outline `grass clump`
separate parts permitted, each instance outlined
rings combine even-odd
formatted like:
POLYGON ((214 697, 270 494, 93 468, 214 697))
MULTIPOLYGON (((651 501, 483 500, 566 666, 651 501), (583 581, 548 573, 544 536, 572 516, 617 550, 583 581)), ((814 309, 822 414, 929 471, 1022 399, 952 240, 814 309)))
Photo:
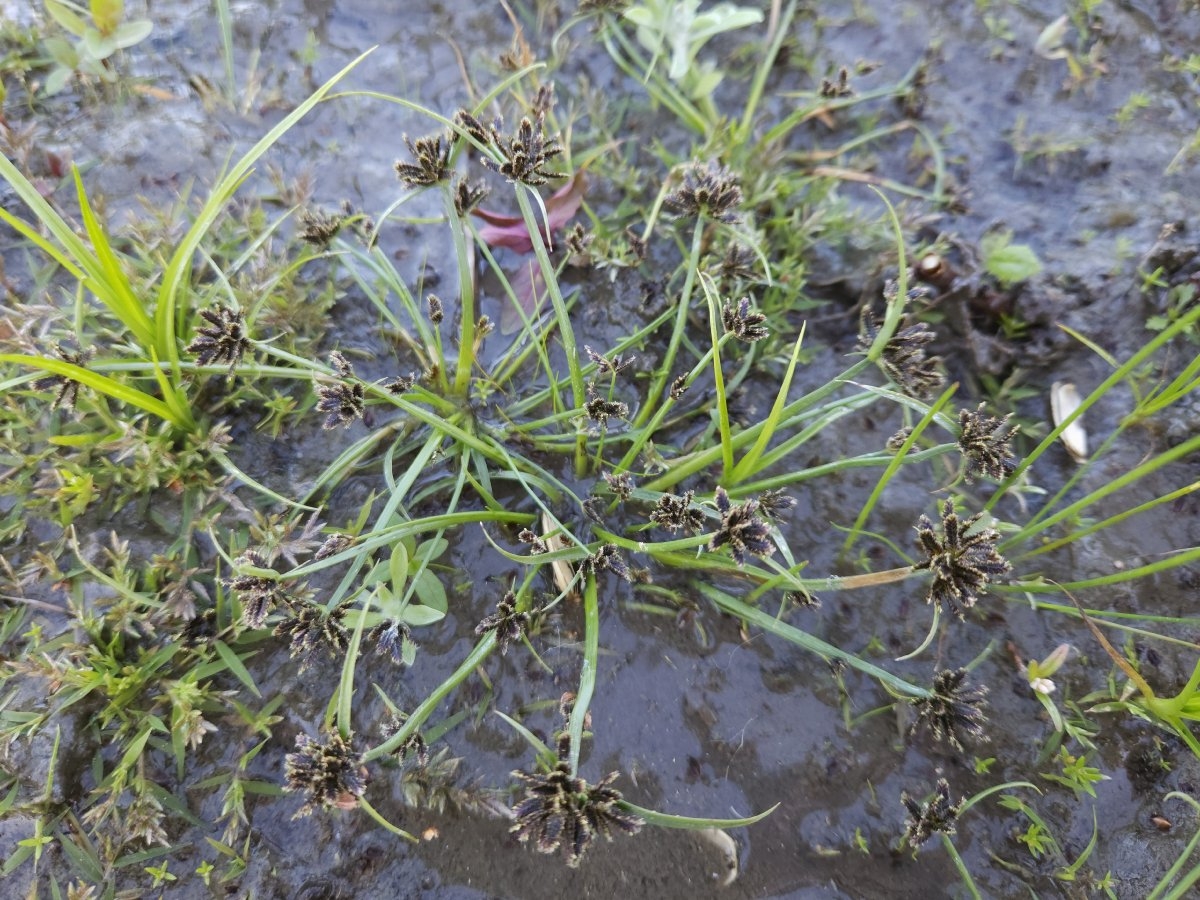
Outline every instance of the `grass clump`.
MULTIPOLYGON (((1087 477, 1125 435, 1195 394, 1195 364, 1148 373, 1193 327, 1200 310, 1179 311, 1124 361, 1031 449, 1011 421, 949 380, 910 232, 911 203, 949 200, 941 148, 914 116, 883 124, 865 112, 880 100, 914 101, 922 75, 856 95, 848 71, 779 107, 764 102, 798 4, 781 8, 742 84, 740 115, 721 116, 717 73, 700 54, 709 38, 762 24, 751 9, 697 15, 696 4, 638 4, 623 13, 593 2, 559 34, 592 20, 594 46, 646 84, 646 103, 672 117, 688 139, 682 152, 614 148, 606 120, 585 128, 557 106, 542 62, 519 66, 480 100, 448 116, 401 97, 334 88, 358 61, 321 86, 223 174, 172 247, 122 249, 73 169, 79 228, 8 159, 0 172, 32 216, 0 211, 31 256, 45 260, 46 308, 28 307, 6 341, 2 449, 15 476, 4 491, 55 528, 18 566, 5 559, 1 638, 10 647, 0 738, 8 749, 61 728, 70 709, 87 709, 88 787, 82 815, 11 772, 5 809, 28 811, 38 830, 4 864, 10 874, 58 844, 70 874, 114 891, 134 879, 166 881, 172 828, 196 823, 185 790, 220 791, 222 880, 237 881, 248 864, 252 798, 301 793, 297 815, 358 810, 398 837, 414 841, 379 785, 395 778, 412 805, 507 806, 517 840, 579 867, 598 837, 633 836, 645 825, 721 829, 757 823, 774 808, 737 818, 667 814, 632 803, 636 782, 594 765, 610 739, 590 718, 605 687, 607 606, 760 632, 812 655, 904 720, 905 740, 927 732, 959 756, 988 739, 985 692, 956 640, 1005 607, 1031 606, 1057 629, 1091 629, 1142 697, 1121 696, 1115 677, 1100 706, 1061 709, 1049 695, 1066 653, 1023 667, 1048 720, 1045 786, 1092 798, 1102 773, 1088 762, 1095 713, 1127 710, 1172 730, 1200 757, 1192 731, 1197 676, 1174 698, 1161 698, 1098 630, 1133 628, 1120 613, 1041 599, 1149 577, 1194 563, 1200 552, 1189 548, 1109 573, 1055 580, 1039 567, 1051 555, 1178 500, 1193 484, 1145 499, 1145 486, 1200 446, 1192 437, 1097 485, 1087 477), (321 101, 396 105, 428 121, 432 135, 404 141, 395 198, 370 214, 290 207, 275 223, 235 215, 232 198, 260 158, 321 101), (847 241, 862 217, 877 273, 842 358, 799 319, 823 303, 806 281, 806 257, 818 240, 847 241), (491 793, 453 784, 458 763, 428 748, 494 711, 534 759, 491 793), (895 660, 821 626, 820 597, 877 615, 903 596, 926 600, 916 648, 895 660), (1049 495, 1036 486, 1065 428, 1121 386, 1134 386, 1132 406, 1085 465, 1049 495), (573 622, 567 694, 503 710, 501 678, 517 657, 544 668, 549 621, 573 622), (852 206, 841 189, 861 179, 854 154, 906 133, 923 148, 930 188, 871 178, 883 190, 852 206), (265 698, 263 676, 286 649, 288 671, 322 673, 291 752, 279 752, 282 693, 265 698), (308 478, 286 479, 242 446, 249 423, 279 441, 291 430, 321 459, 308 478), (368 313, 372 333, 289 326, 286 300, 316 284, 316 323, 338 298, 368 313), (417 224, 434 234, 445 278, 435 286, 403 271, 387 242, 417 224), (868 470, 877 474, 867 487, 814 542, 809 527, 818 494, 868 470), (90 535, 134 505, 164 545, 144 561, 116 531, 103 543, 90 535), (855 133, 834 149, 795 150, 807 127, 843 116, 855 133), (884 503, 915 484, 925 502, 900 526, 884 503), (217 773, 193 781, 188 766, 218 740, 217 773), (537 710, 558 703, 550 741, 537 734, 537 710), (67 592, 65 605, 24 595, 51 582, 67 592), (862 440, 865 422, 888 422, 893 439, 862 440), (645 302, 623 303, 612 284, 633 281, 645 302), (688 14, 686 37, 667 34, 664 15, 688 14), (283 254, 271 255, 269 238, 292 229, 283 254), (33 681, 49 688, 43 704, 22 688, 33 681), (592 183, 616 188, 606 201, 588 194, 592 183), (381 667, 421 684, 410 691, 381 667), (264 777, 272 753, 283 778, 264 777), (565 229, 581 211, 589 228, 565 229)), ((960 801, 942 779, 929 799, 902 796, 910 851, 937 833, 971 893, 979 890, 949 837, 965 812, 994 792, 1028 825, 1023 845, 1055 859, 1055 879, 1080 878, 1097 840, 1070 862, 1033 806, 1010 793, 1032 782, 1004 780, 960 801)), ((1006 291, 1037 275, 1037 258, 1010 237, 985 249, 984 270, 1006 291)), ((26 519, 5 510, 0 539, 31 542, 26 519)))

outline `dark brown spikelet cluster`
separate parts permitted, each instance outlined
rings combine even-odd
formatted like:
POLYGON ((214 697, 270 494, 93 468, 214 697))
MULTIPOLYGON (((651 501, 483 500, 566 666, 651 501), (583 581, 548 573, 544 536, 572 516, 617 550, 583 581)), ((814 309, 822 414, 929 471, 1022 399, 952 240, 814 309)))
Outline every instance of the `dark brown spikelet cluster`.
POLYGON ((290 658, 302 657, 300 672, 306 671, 312 662, 312 652, 323 645, 334 659, 344 654, 349 645, 349 633, 342 623, 346 612, 340 607, 328 613, 317 605, 303 604, 296 612, 279 623, 273 631, 273 635, 290 638, 290 658))
POLYGON ((758 261, 752 250, 740 244, 732 243, 727 249, 719 264, 715 273, 726 283, 738 280, 745 281, 754 281, 758 276, 756 266, 758 261))
POLYGON ((903 446, 908 440, 914 430, 910 427, 905 427, 890 435, 885 444, 885 449, 891 453, 898 453, 903 446))
POLYGON ((566 234, 565 242, 570 256, 572 265, 581 266, 589 265, 591 261, 590 254, 590 248, 594 241, 595 237, 594 233, 586 231, 581 223, 576 223, 566 234))
POLYGON ((535 555, 550 552, 550 548, 546 541, 531 530, 527 528, 520 530, 517 539, 524 543, 530 544, 530 554, 535 555))
MULTIPOLYGON (((411 644, 411 631, 407 624, 399 620, 385 620, 371 629, 367 636, 368 641, 375 640, 377 654, 388 658, 396 665, 406 664, 412 657, 406 658, 406 645, 411 644)), ((415 646, 408 649, 409 654, 415 654, 415 646)))
POLYGON ((819 92, 823 98, 831 99, 854 96, 855 92, 850 84, 848 67, 842 66, 839 71, 836 80, 823 78, 820 85, 819 92))
POLYGON ((779 521, 795 506, 797 501, 782 489, 767 490, 758 496, 759 511, 761 515, 770 520, 779 521))
POLYGON ((672 211, 683 216, 708 217, 726 224, 736 223, 740 218, 736 210, 744 198, 736 178, 731 172, 714 161, 706 165, 692 163, 685 169, 683 184, 665 198, 664 205, 672 211))
POLYGON ((297 235, 302 241, 320 249, 326 249, 343 227, 344 219, 340 214, 328 214, 318 208, 313 210, 304 210, 301 215, 301 229, 297 235))
POLYGON ((581 570, 586 573, 595 574, 605 570, 611 571, 619 577, 626 581, 634 582, 634 574, 622 558, 615 544, 604 544, 596 552, 583 560, 580 565, 581 570))
POLYGON ((691 535, 704 529, 705 517, 701 510, 693 508, 694 491, 688 491, 681 496, 668 493, 661 496, 650 514, 650 520, 660 527, 664 528, 673 533, 681 529, 691 535))
POLYGON ((982 512, 961 521, 954 511, 953 499, 946 499, 942 508, 941 536, 937 533, 929 519, 922 514, 917 525, 917 546, 927 557, 913 566, 913 570, 928 570, 934 575, 926 602, 936 603, 951 611, 961 619, 965 617, 965 610, 975 605, 988 583, 1010 571, 1011 565, 997 552, 996 545, 999 535, 994 529, 986 528, 972 534, 967 533, 981 517, 982 512))
POLYGON ((351 536, 339 533, 335 533, 327 537, 313 555, 312 561, 320 561, 331 557, 344 550, 354 543, 354 539, 351 536))
POLYGON ((334 733, 324 745, 306 735, 297 736, 297 752, 286 755, 285 790, 291 792, 302 791, 306 793, 306 802, 292 818, 298 818, 309 815, 316 807, 348 809, 353 808, 364 793, 368 778, 367 771, 361 762, 361 756, 352 749, 351 742, 334 733))
POLYGON ((911 702, 917 717, 909 731, 910 735, 923 725, 927 726, 936 740, 945 740, 961 753, 964 749, 962 741, 963 735, 975 740, 986 740, 984 729, 986 718, 983 709, 986 703, 987 687, 970 685, 967 680, 968 673, 966 669, 960 668, 955 670, 942 670, 935 674, 931 697, 914 698, 911 702))
POLYGON ((564 149, 556 137, 547 137, 545 133, 545 112, 538 112, 532 117, 523 117, 512 136, 507 138, 499 131, 499 121, 487 128, 465 110, 459 110, 458 124, 480 143, 493 145, 503 158, 499 162, 485 155, 482 160, 485 166, 503 175, 511 182, 535 186, 546 184, 549 179, 565 177, 564 173, 550 171, 546 168, 550 161, 561 154, 564 149))
MULTIPOLYGON (((290 606, 296 601, 284 588, 282 582, 276 579, 253 574, 238 574, 226 582, 227 586, 235 592, 243 609, 242 618, 245 625, 252 629, 261 628, 273 608, 280 606, 290 606)), ((264 569, 269 567, 267 561, 255 551, 248 551, 238 560, 246 565, 264 569)))
POLYGON ((397 161, 393 166, 400 180, 410 187, 432 186, 447 179, 449 156, 452 145, 449 135, 438 133, 411 140, 406 134, 403 139, 414 161, 410 162, 397 161))
POLYGON ((330 384, 317 384, 316 389, 318 397, 317 410, 327 414, 322 427, 327 430, 342 426, 348 427, 357 419, 362 417, 365 410, 365 389, 362 383, 356 380, 348 381, 354 377, 353 369, 340 352, 334 351, 330 357, 332 367, 343 380, 330 384))
POLYGON ((516 611, 517 596, 509 590, 498 603, 495 613, 484 618, 475 629, 475 635, 481 635, 490 631, 496 635, 496 643, 502 654, 506 654, 510 643, 521 639, 529 623, 530 617, 528 613, 516 611))
POLYGON ((763 557, 770 556, 776 549, 770 537, 770 527, 758 516, 758 501, 750 500, 738 505, 733 505, 725 489, 719 486, 715 493, 716 507, 721 516, 721 525, 710 541, 709 550, 714 551, 724 545, 728 545, 734 560, 738 566, 744 565, 748 554, 763 557))
MULTIPOLYGON (((57 390, 56 396, 51 405, 53 409, 62 405, 72 410, 77 402, 80 382, 61 374, 51 374, 35 379, 32 383, 33 389, 40 391, 57 390)), ((67 348, 60 344, 56 344, 55 353, 62 361, 85 369, 94 352, 91 348, 76 351, 67 348)))
POLYGON ((751 311, 751 302, 749 297, 743 297, 736 304, 730 303, 725 304, 722 311, 722 319, 725 331, 732 334, 739 340, 746 342, 756 342, 770 336, 770 331, 765 327, 766 317, 763 313, 751 311))
POLYGON ((628 473, 613 474, 605 472, 602 476, 612 493, 622 501, 629 499, 636 487, 633 477, 628 473))
POLYGON ((465 217, 482 202, 488 193, 487 187, 481 183, 470 184, 465 178, 461 178, 455 182, 454 195, 454 204, 457 215, 461 218, 465 217))
POLYGON ((961 410, 959 415, 960 433, 958 445, 966 461, 965 478, 970 483, 975 475, 981 475, 1000 481, 1012 475, 1016 467, 1016 460, 1011 441, 1019 431, 1019 426, 1006 427, 1012 414, 999 418, 984 414, 984 404, 981 403, 976 411, 961 410))
POLYGON ((551 854, 562 848, 569 867, 576 868, 598 834, 610 842, 614 833, 636 834, 644 824, 642 819, 620 807, 621 793, 611 786, 620 774, 614 771, 593 786, 581 778, 571 775, 567 762, 560 760, 551 772, 531 774, 513 770, 512 775, 521 782, 524 789, 524 797, 512 810, 515 822, 511 829, 521 843, 532 843, 540 853, 551 854))
MULTIPOLYGON (((936 334, 923 323, 908 325, 906 319, 901 319, 896 331, 885 346, 879 361, 888 376, 905 394, 918 399, 928 399, 945 384, 945 378, 940 368, 941 358, 937 356, 926 356, 925 346, 936 339, 936 334)), ((883 321, 872 314, 868 309, 864 309, 862 317, 862 333, 859 339, 859 345, 862 350, 868 350, 874 342, 883 321)))
POLYGON ((230 309, 221 303, 213 307, 200 311, 200 317, 209 324, 200 326, 197 330, 196 336, 186 348, 187 352, 197 354, 197 364, 228 363, 231 374, 242 359, 250 344, 246 331, 242 311, 230 309))
POLYGON ((487 146, 492 140, 494 135, 498 134, 501 123, 499 119, 489 126, 483 123, 471 113, 465 109, 459 109, 455 117, 455 124, 473 140, 482 145, 487 146))
MULTIPOLYGON (((389 659, 398 666, 405 665, 412 660, 412 655, 407 659, 403 657, 406 652, 406 644, 412 644, 412 630, 399 619, 385 619, 367 633, 367 641, 376 641, 376 653, 389 659)), ((415 654, 416 649, 415 645, 408 647, 408 653, 415 654)))
POLYGON ((585 345, 585 352, 591 362, 597 365, 597 374, 615 376, 631 366, 636 360, 635 356, 624 356, 617 354, 611 357, 606 357, 585 345))
POLYGON ((622 402, 609 400, 594 393, 594 387, 589 384, 589 392, 593 396, 585 403, 584 410, 589 419, 606 428, 610 417, 621 419, 627 418, 629 414, 629 406, 622 402))
POLYGON ((902 793, 901 800, 909 815, 903 836, 912 849, 916 850, 933 835, 939 833, 953 836, 956 830, 955 824, 963 802, 961 798, 957 804, 951 804, 949 784, 945 779, 939 779, 932 797, 923 804, 918 803, 906 792, 902 793))
POLYGON ((413 388, 416 384, 418 380, 416 373, 411 373, 407 376, 397 376, 389 380, 384 386, 387 391, 394 395, 399 395, 405 393, 413 388))

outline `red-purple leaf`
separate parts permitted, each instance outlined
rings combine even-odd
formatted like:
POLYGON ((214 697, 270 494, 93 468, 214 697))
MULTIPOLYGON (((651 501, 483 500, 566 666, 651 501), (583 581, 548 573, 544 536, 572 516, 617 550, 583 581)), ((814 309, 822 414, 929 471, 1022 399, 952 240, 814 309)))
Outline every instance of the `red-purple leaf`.
MULTIPOLYGON (((479 229, 480 238, 490 247, 504 247, 518 253, 525 254, 533 251, 532 237, 522 217, 503 214, 484 209, 476 209, 471 212, 487 224, 479 229)), ((585 174, 580 169, 561 188, 545 201, 549 229, 551 233, 563 229, 579 210, 586 188, 585 174)), ((543 238, 549 243, 550 237, 544 234, 543 238)))
MULTIPOLYGON (((531 234, 523 218, 484 209, 475 209, 471 213, 486 223, 479 231, 480 238, 490 247, 503 247, 522 255, 532 253, 534 247, 531 234)), ((545 201, 546 214, 550 233, 562 230, 578 212, 586 190, 586 177, 581 169, 575 173, 561 188, 545 201)), ((545 283, 536 260, 523 259, 509 282, 521 307, 529 317, 534 315, 539 297, 545 290, 545 283)), ((508 334, 521 327, 520 317, 514 308, 505 304, 501 314, 501 332, 508 334)), ((550 237, 543 232, 542 236, 547 244, 551 243, 550 237)))

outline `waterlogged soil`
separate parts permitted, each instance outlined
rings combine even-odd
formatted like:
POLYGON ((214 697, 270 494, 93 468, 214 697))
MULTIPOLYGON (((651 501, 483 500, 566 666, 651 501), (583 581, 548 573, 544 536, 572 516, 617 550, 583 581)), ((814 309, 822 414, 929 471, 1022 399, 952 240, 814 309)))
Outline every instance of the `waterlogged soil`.
MULTIPOLYGON (((936 840, 917 857, 894 851, 906 817, 900 793, 925 794, 944 776, 958 799, 1005 780, 1034 779, 1046 794, 1027 792, 1073 862, 1100 828, 1084 872, 1113 873, 1119 897, 1143 897, 1174 860, 1194 829, 1190 812, 1167 791, 1196 792, 1198 764, 1169 737, 1129 718, 1103 718, 1094 764, 1109 778, 1083 799, 1037 776, 1054 768, 1037 756, 1051 728, 1006 646, 1040 659, 1064 641, 1082 653, 1059 676, 1059 696, 1078 697, 1101 686, 1108 666, 1076 620, 1032 611, 1024 597, 993 598, 965 624, 950 622, 917 660, 891 662, 923 641, 930 615, 912 584, 821 597, 821 608, 789 612, 792 624, 924 684, 936 669, 965 665, 990 648, 974 675, 990 688, 991 741, 958 755, 898 720, 876 682, 847 670, 839 684, 826 661, 725 618, 703 602, 685 619, 646 613, 629 587, 607 584, 602 604, 600 671, 582 773, 592 781, 619 769, 624 795, 643 806, 691 816, 739 817, 779 805, 763 823, 733 832, 733 853, 710 835, 654 829, 594 847, 578 870, 520 847, 482 801, 442 814, 405 808, 392 773, 378 771, 367 796, 381 813, 424 839, 411 847, 354 811, 294 818, 300 798, 250 798, 250 864, 233 893, 253 897, 829 897, 963 896, 959 875, 936 840), (977 774, 972 757, 996 758, 987 774, 977 774), (1176 823, 1164 832, 1150 821, 1158 813, 1176 823)), ((1197 213, 1195 161, 1183 150, 1196 131, 1196 76, 1167 70, 1166 57, 1186 57, 1200 36, 1200 14, 1183 2, 1101 3, 1099 29, 1071 47, 1077 58, 1098 41, 1093 76, 1068 87, 1069 62, 1033 52, 1053 16, 1038 4, 872 0, 799 14, 787 56, 773 72, 764 119, 788 112, 787 91, 813 90, 818 76, 867 59, 880 65, 851 83, 860 91, 895 81, 923 61, 920 120, 941 142, 954 201, 949 210, 908 202, 906 221, 928 239, 943 231, 970 248, 994 225, 1032 247, 1046 268, 1011 301, 1029 332, 1001 341, 996 316, 972 306, 971 263, 945 301, 941 349, 966 398, 978 395, 982 374, 1022 373, 1018 417, 1044 434, 1051 381, 1073 381, 1086 393, 1109 373, 1107 364, 1055 326, 1069 325, 1121 359, 1144 341, 1152 302, 1139 294, 1139 274, 1165 223, 1184 222, 1175 260, 1188 258, 1187 228, 1197 213), (1125 123, 1117 114, 1136 93, 1146 100, 1125 123)), ((486 91, 513 36, 507 17, 495 4, 293 0, 233 4, 238 107, 203 100, 197 86, 225 83, 210 3, 177 1, 152 7, 153 37, 124 56, 123 65, 161 93, 139 93, 108 106, 94 95, 64 93, 33 114, 40 149, 85 164, 89 183, 116 210, 137 194, 165 204, 191 179, 202 185, 322 81, 369 46, 378 47, 346 84, 414 99, 445 115, 471 100, 463 69, 486 91)), ((333 209, 343 199, 377 214, 398 191, 391 163, 403 153, 401 136, 433 130, 419 115, 397 105, 350 97, 315 110, 268 158, 291 178, 313 174, 316 202, 333 209)), ((420 632, 418 664, 406 671, 370 662, 363 672, 403 706, 414 705, 455 668, 473 642, 471 631, 518 569, 495 554, 477 529, 457 533, 445 563, 461 572, 446 621, 420 632)), ((583 616, 568 603, 547 620, 537 643, 549 673, 519 647, 488 662, 493 708, 515 714, 543 736, 555 728, 557 699, 577 684, 583 616)), ((954 843, 986 896, 1086 896, 1085 887, 1050 877, 1060 863, 1038 861, 1015 839, 1029 823, 987 799, 961 820, 954 843)), ((811 268, 830 301, 811 315, 811 359, 797 374, 796 397, 842 371, 856 338, 856 304, 880 290, 881 274, 853 242, 814 247, 811 268)), ((1195 505, 1185 502, 1166 515, 1139 519, 1032 565, 1057 580, 1100 575, 1200 541, 1195 505)), ((297 734, 314 734, 338 668, 322 661, 301 675, 281 645, 256 657, 250 668, 266 697, 283 693, 282 721, 251 767, 251 776, 277 784, 297 734)), ((473 678, 442 712, 469 714, 435 746, 463 759, 456 784, 476 800, 531 762, 530 749, 495 715, 474 716, 487 689, 473 678)), ((850 525, 879 476, 864 470, 793 488, 798 505, 784 529, 791 546, 810 560, 809 574, 839 574, 837 525, 850 525)), ((300 492, 356 433, 331 436, 314 428, 273 444, 261 437, 242 455, 249 472, 282 493, 300 492)), ((869 526, 905 546, 948 473, 914 470, 891 485, 869 526)), ((1169 573, 1088 598, 1091 604, 1130 612, 1187 615, 1196 593, 1186 574, 1169 573)), ((850 417, 803 448, 799 466, 878 448, 901 422, 893 414, 874 411, 850 417)), ((1078 490, 1102 485, 1196 427, 1194 414, 1129 433, 1078 490)), ((622 336, 637 308, 634 283, 583 282, 589 344, 622 336)), ((560 103, 582 78, 611 97, 642 98, 641 86, 619 74, 582 27, 560 87, 560 103)), ((451 248, 413 227, 382 234, 407 279, 454 273, 451 248)), ((218 830, 177 826, 171 897, 210 896, 192 871, 218 830)), ((334 307, 338 340, 370 355, 388 352, 373 328, 377 315, 351 292, 334 307)), ((838 160, 912 185, 911 133, 838 160)), ((1192 658, 1163 645, 1134 641, 1144 672, 1168 694, 1187 677, 1192 658)), ((327 519, 351 517, 378 480, 368 469, 337 490, 327 519)), ((662 113, 632 113, 626 138, 683 145, 662 113)), ((137 553, 153 554, 170 537, 132 512, 119 524, 137 553)), ((1138 488, 1140 500, 1196 479, 1196 459, 1183 459, 1138 488)), ((1118 389, 1088 414, 1087 426, 1098 444, 1130 402, 1118 389)), ((1058 448, 1041 459, 1032 480, 1053 492, 1075 464, 1058 448)), ((89 754, 64 747, 60 791, 82 788, 89 754)), ((212 735, 188 776, 194 784, 230 762, 212 735)), ((219 815, 219 794, 198 790, 179 797, 201 819, 219 815)), ((850 139, 829 121, 797 137, 817 148, 850 139)), ((384 712, 370 689, 361 692, 356 718, 368 733, 384 712)), ((876 569, 902 564, 882 541, 860 543, 876 569)), ((533 53, 546 53, 551 26, 524 19, 533 53)), ((27 866, 0 888, 0 896, 24 896, 31 876, 27 866)), ((879 203, 863 186, 847 183, 843 194, 874 211, 879 203)), ((2 854, 32 826, 9 820, 2 854)), ((48 753, 43 742, 24 749, 30 770, 48 753)), ((731 57, 739 42, 725 39, 705 52, 731 57)), ((1011 501, 996 512, 1018 522, 1023 512, 1011 501)), ((1090 512, 1097 520, 1126 506, 1114 502, 1090 512)), ((878 105, 880 121, 896 121, 896 109, 878 105)), ((104 542, 107 524, 84 542, 104 542)))

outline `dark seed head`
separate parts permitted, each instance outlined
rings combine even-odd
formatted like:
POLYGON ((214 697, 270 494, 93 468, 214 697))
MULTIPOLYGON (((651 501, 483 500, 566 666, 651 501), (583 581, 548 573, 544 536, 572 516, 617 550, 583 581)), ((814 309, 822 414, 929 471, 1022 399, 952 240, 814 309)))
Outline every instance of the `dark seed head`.
POLYGON ((982 512, 961 521, 955 513, 953 499, 947 499, 942 506, 941 536, 937 533, 928 518, 922 515, 917 526, 917 546, 927 557, 913 566, 913 570, 928 570, 934 575, 927 597, 927 602, 939 604, 961 618, 965 618, 965 609, 972 607, 989 582, 1007 573, 1012 567, 995 549, 1000 536, 994 529, 984 528, 972 534, 967 533, 981 517, 982 512))

